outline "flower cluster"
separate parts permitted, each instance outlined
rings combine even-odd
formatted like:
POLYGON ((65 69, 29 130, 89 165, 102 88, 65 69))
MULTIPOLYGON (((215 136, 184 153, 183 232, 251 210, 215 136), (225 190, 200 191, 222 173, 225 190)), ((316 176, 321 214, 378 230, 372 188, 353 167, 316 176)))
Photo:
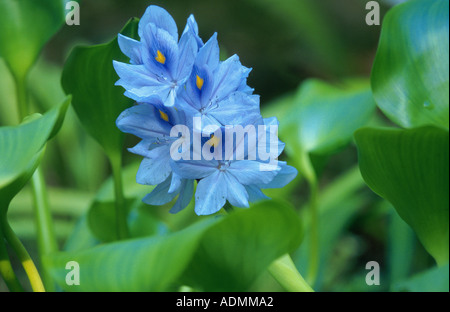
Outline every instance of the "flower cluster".
POLYGON ((285 145, 277 137, 278 121, 274 118, 262 119, 259 107, 259 98, 247 84, 247 78, 251 70, 242 65, 237 55, 220 62, 217 34, 213 35, 205 44, 199 36, 197 23, 192 15, 188 18, 186 26, 180 38, 175 22, 168 12, 158 6, 149 6, 140 21, 138 31, 140 42, 119 34, 118 43, 123 53, 130 58, 130 63, 113 62, 114 67, 120 78, 116 84, 124 87, 126 96, 136 101, 136 105, 124 111, 117 119, 117 126, 122 132, 134 134, 142 140, 129 151, 144 157, 137 174, 137 183, 157 186, 144 198, 144 202, 151 205, 163 205, 178 197, 170 212, 175 213, 183 209, 190 203, 194 190, 194 182, 198 182, 195 194, 195 212, 199 215, 209 215, 218 211, 228 202, 235 207, 248 207, 250 202, 266 199, 261 189, 285 187, 298 173, 284 162, 277 160, 285 145))

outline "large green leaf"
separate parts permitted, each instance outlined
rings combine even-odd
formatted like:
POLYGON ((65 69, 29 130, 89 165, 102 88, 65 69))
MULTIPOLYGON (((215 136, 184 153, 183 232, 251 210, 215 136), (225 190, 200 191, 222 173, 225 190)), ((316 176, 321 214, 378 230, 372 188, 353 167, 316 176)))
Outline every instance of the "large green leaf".
POLYGON ((54 136, 61 126, 67 109, 70 102, 70 96, 64 102, 48 112, 41 117, 34 116, 33 120, 27 121, 18 126, 2 127, 0 130, 0 189, 8 185, 27 171, 35 160, 35 157, 40 151, 48 140, 54 136))
POLYGON ((449 127, 449 0, 414 0, 394 7, 386 16, 383 25, 380 42, 372 73, 372 86, 375 99, 378 105, 391 120, 400 125, 407 128, 431 124, 449 127))
POLYGON ((358 147, 360 168, 364 179, 373 191, 392 203, 401 217, 411 226, 426 249, 436 260, 441 265, 447 263, 449 258, 449 132, 432 126, 406 130, 367 128, 357 131, 355 135, 358 147))
POLYGON ((319 154, 329 154, 351 141, 353 132, 367 123, 373 114, 375 106, 368 81, 364 80, 349 80, 338 86, 333 85, 317 80, 307 80, 301 87, 289 114, 280 124, 279 136, 287 142, 286 148, 288 152, 296 145, 304 152, 319 154))
POLYGON ((208 291, 246 291, 254 281, 270 263, 283 255, 294 250, 300 243, 302 239, 302 228, 301 223, 291 206, 279 201, 269 201, 260 203, 251 209, 237 211, 226 217, 221 222, 207 230, 196 253, 187 270, 185 277, 189 284, 197 288, 208 291))
MULTIPOLYGON (((123 88, 114 85, 118 78, 113 67, 113 60, 128 62, 127 57, 120 51, 116 37, 110 43, 93 46, 81 47, 76 47, 69 56, 64 68, 62 78, 62 84, 66 94, 73 94, 73 106, 81 122, 91 136, 96 139, 109 155, 118 153, 122 150, 123 135, 117 128, 115 122, 120 113, 128 107, 132 105, 133 101, 123 96, 123 88)), ((130 37, 137 37, 137 19, 132 19, 124 28, 121 33, 130 37)))
POLYGON ((394 284, 394 291, 424 292, 449 292, 449 263, 441 267, 437 268, 433 268, 419 274, 405 281, 394 284))
POLYGON ((190 285, 209 290, 232 290, 246 288, 273 261, 281 255, 293 250, 300 242, 301 232, 299 219, 291 207, 278 202, 266 202, 245 210, 241 210, 226 216, 207 218, 176 233, 105 244, 81 251, 57 253, 46 258, 45 264, 60 286, 66 291, 160 291, 173 289, 182 282, 190 281, 190 285), (64 280, 68 271, 64 268, 69 261, 77 261, 80 266, 80 286, 68 286, 64 280))
POLYGON ((4 58, 14 75, 19 78, 24 78, 26 74, 35 61, 45 43, 53 36, 62 25, 64 20, 64 4, 62 0, 0 0, 0 57, 4 58))

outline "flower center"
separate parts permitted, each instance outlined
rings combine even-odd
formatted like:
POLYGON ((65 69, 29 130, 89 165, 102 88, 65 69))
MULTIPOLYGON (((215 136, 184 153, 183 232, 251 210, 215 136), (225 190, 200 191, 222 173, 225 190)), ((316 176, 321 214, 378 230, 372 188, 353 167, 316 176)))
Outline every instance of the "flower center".
POLYGON ((157 56, 155 58, 156 61, 164 65, 166 61, 166 57, 164 55, 161 51, 157 50, 157 56))

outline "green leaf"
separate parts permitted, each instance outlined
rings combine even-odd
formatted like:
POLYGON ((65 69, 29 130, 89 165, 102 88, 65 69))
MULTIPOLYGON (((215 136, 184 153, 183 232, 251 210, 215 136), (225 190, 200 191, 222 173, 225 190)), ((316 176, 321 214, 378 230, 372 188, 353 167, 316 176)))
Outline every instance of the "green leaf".
POLYGON ((88 250, 63 253, 58 253, 45 259, 44 263, 61 288, 68 291, 166 291, 184 270, 196 249, 201 238, 206 229, 214 224, 212 219, 171 235, 131 240, 101 245, 88 250), (80 266, 80 286, 68 286, 65 281, 65 277, 68 272, 65 268, 68 261, 77 261, 80 266))
POLYGON ((436 267, 428 270, 415 276, 408 280, 398 283, 394 287, 394 291, 424 292, 449 292, 449 263, 441 267, 437 268, 436 267))
POLYGON ((186 281, 195 288, 207 291, 242 291, 247 290, 257 277, 266 269, 269 264, 284 254, 292 251, 300 244, 303 235, 301 223, 291 206, 279 201, 268 201, 255 205, 252 209, 235 211, 220 222, 206 231, 185 275, 186 281))
POLYGON ((291 154, 297 152, 293 146, 298 146, 304 152, 319 154, 330 154, 350 142, 354 131, 367 123, 373 114, 375 106, 370 89, 368 81, 364 80, 348 80, 338 87, 318 80, 309 80, 302 84, 297 97, 287 118, 281 122, 279 132, 281 139, 286 140, 286 147, 288 154, 292 144, 291 154))
MULTIPOLYGON (((47 141, 53 137, 59 129, 62 124, 66 111, 70 102, 70 96, 61 104, 40 117, 33 116, 33 120, 29 119, 18 126, 4 127, 0 128, 0 189, 3 189, 25 174, 29 178, 37 165, 38 156, 47 141)), ((16 193, 19 189, 14 190, 16 193)), ((9 194, 14 196, 15 194, 9 194)))
POLYGON ((0 3, 0 57, 4 58, 14 76, 23 79, 35 61, 45 43, 55 34, 62 25, 64 20, 64 4, 62 0, 2 0, 0 3))
POLYGON ((442 265, 448 262, 449 256, 449 132, 432 126, 406 130, 368 128, 357 131, 355 135, 359 153, 359 164, 364 179, 372 190, 393 204, 399 214, 414 230, 427 251, 434 257, 438 264, 442 265))
POLYGON ((449 128, 449 0, 415 0, 396 6, 387 14, 383 24, 379 46, 372 72, 372 87, 375 100, 383 112, 393 121, 403 127, 409 128, 432 124, 449 128))
MULTIPOLYGON (((118 78, 113 67, 113 60, 128 62, 127 57, 120 51, 116 37, 110 43, 93 46, 81 47, 76 47, 72 52, 66 62, 62 77, 62 84, 66 94, 73 94, 73 106, 81 122, 90 135, 96 139, 99 144, 103 147, 108 155, 119 153, 122 149, 123 138, 123 134, 117 129, 115 121, 121 112, 133 104, 133 101, 124 96, 122 88, 114 85, 118 78)), ((121 33, 130 37, 136 37, 138 20, 133 18, 124 28, 121 33)))
POLYGON ((290 206, 277 202, 266 202, 245 210, 241 210, 226 216, 206 218, 176 233, 104 244, 82 251, 56 253, 44 259, 44 263, 60 286, 67 291, 157 291, 172 290, 183 281, 190 281, 195 286, 208 290, 224 289, 229 290, 246 288, 273 261, 282 255, 293 250, 301 241, 301 231, 299 219, 290 206), (65 281, 68 272, 65 268, 67 261, 77 261, 80 266, 80 286, 68 286, 65 281))

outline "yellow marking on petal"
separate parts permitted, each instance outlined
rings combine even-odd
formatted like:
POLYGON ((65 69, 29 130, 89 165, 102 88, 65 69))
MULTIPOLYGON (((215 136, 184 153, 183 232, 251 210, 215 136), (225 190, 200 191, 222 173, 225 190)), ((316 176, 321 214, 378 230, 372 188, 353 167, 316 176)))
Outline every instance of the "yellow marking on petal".
POLYGON ((166 61, 166 57, 158 50, 157 51, 157 56, 155 58, 156 61, 164 65, 166 61))
POLYGON ((213 135, 211 135, 210 141, 209 139, 206 143, 211 146, 213 147, 217 147, 219 145, 220 141, 220 139, 213 135))
POLYGON ((169 120, 169 119, 168 115, 160 110, 159 109, 160 116, 164 121, 168 122, 169 120))
POLYGON ((203 89, 202 88, 204 83, 204 79, 203 79, 197 75, 196 78, 196 85, 199 90, 203 89))

